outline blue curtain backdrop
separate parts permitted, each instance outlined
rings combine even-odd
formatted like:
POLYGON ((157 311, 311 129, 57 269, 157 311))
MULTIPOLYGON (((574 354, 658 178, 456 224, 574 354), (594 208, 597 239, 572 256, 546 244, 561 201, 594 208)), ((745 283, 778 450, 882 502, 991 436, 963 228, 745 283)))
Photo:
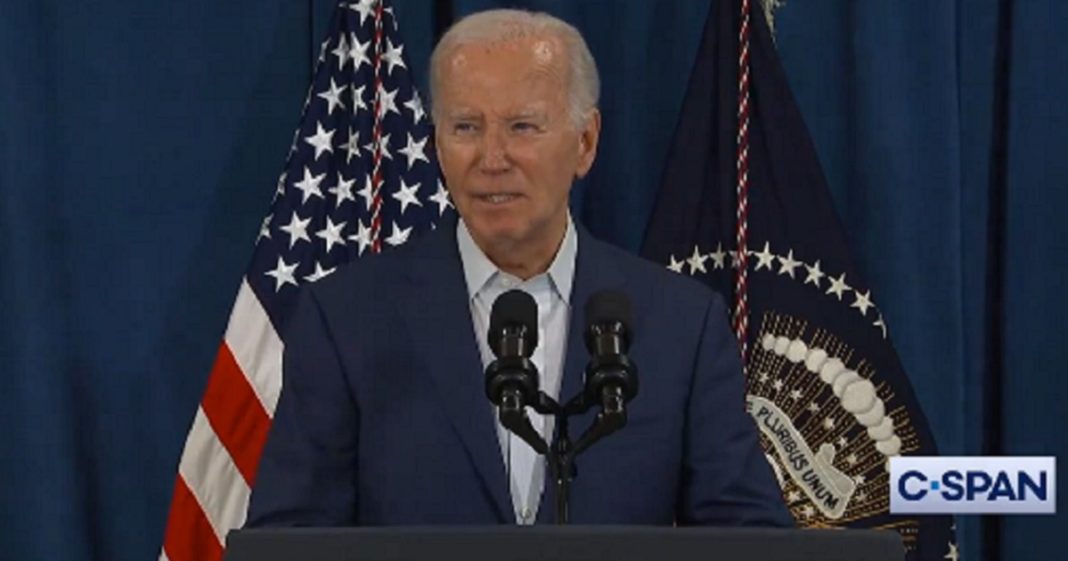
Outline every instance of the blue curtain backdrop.
MULTIPOLYGON (((298 116, 332 0, 185 1, 181 3, 53 0, 5 0, 0 7, 0 559, 149 560, 158 554, 177 460, 298 116)), ((944 454, 1068 455, 1068 382, 1062 374, 1068 347, 1061 340, 1068 281, 1068 103, 1068 47, 1056 36, 1068 23, 1068 4, 1051 0, 892 1, 779 0, 773 13, 778 47, 817 148, 854 251, 884 310, 905 366, 944 454)), ((409 59, 425 85, 426 58, 442 25, 470 11, 507 4, 549 11, 574 23, 585 33, 603 74, 604 137, 597 166, 574 194, 575 213, 601 237, 632 250, 640 243, 708 6, 704 0, 571 0, 514 2, 394 0, 409 59)), ((1068 527, 1068 516, 958 519, 964 557, 989 561, 1064 558, 1057 531, 1068 527)))

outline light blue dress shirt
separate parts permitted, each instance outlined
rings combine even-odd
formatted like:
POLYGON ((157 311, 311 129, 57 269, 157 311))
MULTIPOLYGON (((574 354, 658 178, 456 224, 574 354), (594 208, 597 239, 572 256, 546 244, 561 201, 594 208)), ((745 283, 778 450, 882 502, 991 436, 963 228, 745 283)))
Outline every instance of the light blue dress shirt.
MULTIPOLYGON (((540 389, 556 400, 559 396, 571 308, 570 299, 578 242, 574 226, 569 215, 565 236, 548 270, 525 281, 498 269, 475 243, 462 219, 457 222, 457 240, 464 271, 474 329, 484 368, 495 359, 486 339, 492 305, 498 296, 509 290, 518 288, 530 294, 538 305, 538 344, 531 358, 540 375, 540 389)), ((545 460, 527 444, 502 426, 494 410, 502 455, 509 478, 511 496, 517 524, 527 525, 535 523, 545 479, 545 460)), ((528 407, 528 414, 534 427, 546 442, 550 442, 555 419, 538 414, 528 407)))

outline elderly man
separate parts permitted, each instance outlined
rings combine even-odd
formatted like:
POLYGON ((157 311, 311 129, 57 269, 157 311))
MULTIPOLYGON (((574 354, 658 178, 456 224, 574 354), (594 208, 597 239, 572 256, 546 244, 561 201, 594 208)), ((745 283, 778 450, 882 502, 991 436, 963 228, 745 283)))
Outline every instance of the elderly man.
MULTIPOLYGON (((490 309, 497 296, 515 287, 530 293, 538 304, 539 344, 533 356, 544 392, 563 401, 580 391, 587 356, 583 343, 583 306, 591 294, 606 287, 624 292, 632 300, 634 341, 629 354, 642 370, 641 394, 630 404, 628 425, 579 457, 579 476, 572 487, 570 517, 575 524, 635 524, 791 525, 791 521, 744 405, 741 365, 721 300, 702 285, 602 243, 572 221, 567 208, 570 186, 593 166, 601 127, 598 74, 588 47, 573 26, 544 14, 499 10, 471 15, 446 32, 432 55, 431 81, 437 152, 451 197, 461 217, 406 247, 362 261, 306 289, 291 321, 284 361, 284 386, 251 501, 248 525, 525 524, 553 521, 553 494, 543 458, 500 425, 483 389, 483 369, 493 358, 486 339, 490 309)), ((553 421, 530 412, 537 431, 551 439, 553 421)), ((592 413, 572 424, 581 429, 589 425, 592 413)))

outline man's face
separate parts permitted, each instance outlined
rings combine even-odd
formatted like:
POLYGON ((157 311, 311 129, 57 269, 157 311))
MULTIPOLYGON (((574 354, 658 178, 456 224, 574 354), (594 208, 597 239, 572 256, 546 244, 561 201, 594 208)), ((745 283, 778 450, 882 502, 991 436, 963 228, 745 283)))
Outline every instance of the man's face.
POLYGON ((512 249, 558 243, 565 229, 569 191, 574 178, 584 176, 593 164, 600 122, 595 110, 583 127, 576 127, 569 117, 567 64, 562 46, 554 39, 526 38, 506 42, 463 45, 451 51, 441 64, 436 104, 436 150, 452 199, 476 242, 485 247, 512 249))

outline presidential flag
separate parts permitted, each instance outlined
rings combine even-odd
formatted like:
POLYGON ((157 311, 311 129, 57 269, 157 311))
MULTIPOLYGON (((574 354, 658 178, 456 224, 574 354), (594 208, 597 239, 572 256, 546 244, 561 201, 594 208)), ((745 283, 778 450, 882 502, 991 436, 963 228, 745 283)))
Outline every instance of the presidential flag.
POLYGON ((732 322, 745 360, 748 408, 760 431, 762 444, 794 518, 804 527, 875 528, 895 529, 902 535, 910 560, 939 561, 958 558, 950 518, 889 515, 888 460, 895 455, 936 455, 935 444, 890 339, 889 328, 873 294, 849 256, 844 231, 837 216, 812 143, 789 90, 763 13, 745 0, 721 0, 711 8, 643 249, 643 255, 712 286, 733 301, 732 322))
POLYGON ((440 179, 431 144, 431 130, 421 99, 412 82, 394 14, 387 0, 365 0, 339 4, 324 42, 293 143, 232 310, 225 336, 191 427, 179 465, 160 559, 175 561, 221 559, 227 532, 243 525, 257 467, 282 384, 283 333, 300 286, 328 276, 352 260, 406 243, 431 227, 451 205, 440 179))

